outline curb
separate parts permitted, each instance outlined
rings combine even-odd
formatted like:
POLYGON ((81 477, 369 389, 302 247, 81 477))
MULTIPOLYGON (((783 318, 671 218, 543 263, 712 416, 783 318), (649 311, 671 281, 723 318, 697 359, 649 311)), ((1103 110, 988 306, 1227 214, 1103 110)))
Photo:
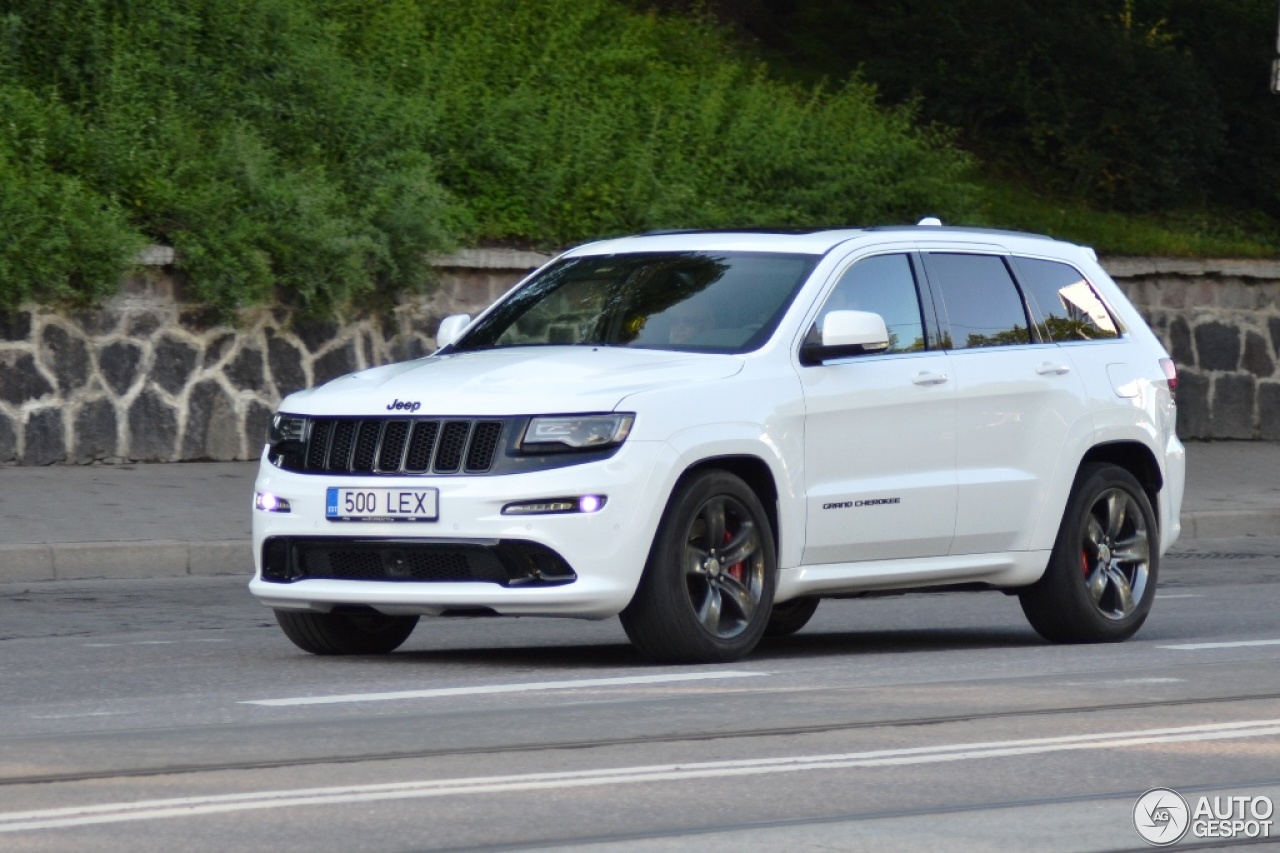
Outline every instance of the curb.
MULTIPOLYGON (((220 541, 153 540, 136 542, 100 542, 10 545, 0 545, 0 583, 13 582, 102 579, 136 579, 191 576, 252 575, 254 570, 251 539, 220 541)), ((1280 508, 1268 510, 1232 510, 1191 512, 1181 515, 1182 530, 1179 541, 1256 536, 1280 535, 1280 508)))
POLYGON ((226 541, 200 541, 156 540, 137 542, 100 542, 12 545, 0 546, 0 582, 101 579, 129 579, 234 574, 249 576, 254 570, 251 539, 226 541))
POLYGON ((1201 511, 1181 514, 1182 531, 1180 540, 1231 538, 1242 536, 1269 536, 1280 535, 1280 508, 1264 510, 1233 510, 1201 511))

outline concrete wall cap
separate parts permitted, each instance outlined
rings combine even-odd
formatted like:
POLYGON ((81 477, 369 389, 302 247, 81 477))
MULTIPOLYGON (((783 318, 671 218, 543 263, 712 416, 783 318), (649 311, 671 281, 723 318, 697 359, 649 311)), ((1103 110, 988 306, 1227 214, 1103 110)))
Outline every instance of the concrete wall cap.
POLYGON ((552 256, 536 252, 508 249, 486 248, 466 249, 432 260, 432 265, 441 268, 519 270, 532 270, 546 263, 552 256))
POLYGON ((1173 275, 1193 277, 1214 276, 1224 276, 1273 280, 1280 279, 1280 261, 1269 259, 1199 259, 1115 256, 1101 258, 1100 263, 1113 278, 1134 278, 1146 276, 1173 275))

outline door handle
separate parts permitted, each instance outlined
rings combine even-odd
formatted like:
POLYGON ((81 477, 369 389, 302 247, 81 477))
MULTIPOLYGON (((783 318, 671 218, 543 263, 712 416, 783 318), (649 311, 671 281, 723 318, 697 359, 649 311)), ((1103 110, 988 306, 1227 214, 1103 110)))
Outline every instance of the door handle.
POLYGON ((1041 375, 1063 375, 1069 373, 1071 369, 1070 365, 1060 364, 1054 364, 1049 362, 1045 362, 1037 368, 1037 373, 1041 375))
POLYGON ((913 383, 921 386, 942 384, 947 382, 949 377, 944 373, 936 373, 924 371, 912 378, 913 383))

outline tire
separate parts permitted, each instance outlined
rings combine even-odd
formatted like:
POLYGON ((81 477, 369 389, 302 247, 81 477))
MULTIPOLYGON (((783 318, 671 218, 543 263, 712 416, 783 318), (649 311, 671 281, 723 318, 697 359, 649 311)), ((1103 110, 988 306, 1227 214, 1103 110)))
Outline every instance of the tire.
POLYGON ((663 663, 712 663, 738 660, 752 651, 762 637, 768 622, 776 580, 776 557, 772 529, 758 497, 739 477, 714 468, 694 475, 678 485, 663 515, 635 597, 621 615, 622 625, 635 647, 648 658, 663 663))
POLYGON ((300 649, 318 655, 368 655, 389 653, 404 643, 419 622, 419 616, 390 616, 368 609, 325 612, 275 610, 275 617, 286 636, 300 649))
POLYGON ((795 633, 804 627, 815 613, 820 601, 817 596, 804 596, 780 604, 774 603, 764 633, 765 637, 775 638, 788 636, 795 633))
POLYGON ((1159 559, 1159 531, 1149 499, 1137 480, 1125 470, 1111 464, 1090 464, 1078 473, 1045 574, 1039 581, 1019 594, 1021 606, 1032 627, 1045 639, 1060 643, 1116 642, 1129 638, 1140 628, 1150 612, 1156 588, 1159 559))

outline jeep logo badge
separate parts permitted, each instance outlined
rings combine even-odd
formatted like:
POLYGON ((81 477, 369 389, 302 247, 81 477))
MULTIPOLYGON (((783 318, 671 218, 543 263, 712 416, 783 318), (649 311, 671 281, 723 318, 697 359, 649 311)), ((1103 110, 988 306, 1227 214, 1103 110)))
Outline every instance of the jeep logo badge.
POLYGON ((396 399, 386 407, 388 411, 400 411, 415 412, 421 408, 421 403, 417 401, 403 401, 396 399))

